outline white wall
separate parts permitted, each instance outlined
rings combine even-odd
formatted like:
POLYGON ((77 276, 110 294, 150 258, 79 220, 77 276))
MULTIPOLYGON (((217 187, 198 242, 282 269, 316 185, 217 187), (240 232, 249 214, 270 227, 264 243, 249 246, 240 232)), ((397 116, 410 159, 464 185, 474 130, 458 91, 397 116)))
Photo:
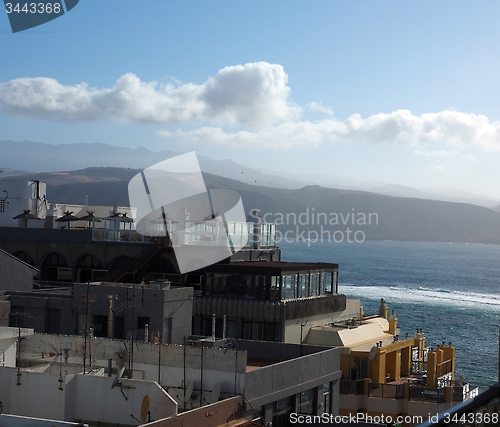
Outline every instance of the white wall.
MULTIPOLYGON (((158 363, 161 358, 160 384, 165 388, 176 387, 181 387, 184 377, 184 347, 177 345, 157 345, 152 343, 136 342, 134 346, 134 378, 152 381, 158 381, 158 363)), ((237 394, 243 393, 247 359, 246 351, 235 352, 230 350, 225 353, 222 349, 204 348, 203 353, 203 390, 212 390, 216 383, 221 383, 221 392, 233 394, 235 389, 235 377, 237 394)), ((69 348, 69 363, 83 364, 83 338, 75 336, 66 336, 42 334, 36 334, 23 341, 22 349, 22 357, 39 360, 43 351, 49 362, 48 354, 54 351, 51 344, 56 348, 69 348)), ((108 357, 113 360, 113 368, 116 369, 118 357, 116 352, 125 349, 124 343, 129 350, 129 342, 125 341, 102 338, 93 338, 92 343, 92 354, 93 366, 108 367, 108 357)), ((201 348, 188 346, 186 348, 186 381, 194 381, 196 390, 200 388, 201 376, 201 348)), ((128 370, 128 354, 125 354, 124 365, 128 370)))
POLYGON ((15 415, 4 414, 0 414, 0 427, 61 427, 82 426, 79 424, 69 422, 50 420, 38 418, 17 416, 15 415))
MULTIPOLYGON (((0 200, 4 200, 4 212, 0 212, 0 226, 5 227, 24 227, 24 220, 15 220, 12 218, 22 213, 25 210, 30 210, 32 214, 41 218, 45 219, 46 211, 46 184, 33 181, 6 179, 0 180, 0 200), (39 185, 39 194, 40 198, 36 200, 36 186, 39 185)), ((33 228, 44 228, 44 221, 29 220, 28 227, 33 228)))
MULTIPOLYGON (((4 366, 11 367, 16 367, 16 341, 19 334, 19 329, 12 327, 0 327, 0 352, 4 351, 4 366)), ((34 330, 32 329, 21 328, 21 336, 26 337, 34 334, 34 330)), ((2 366, 0 363, 0 367, 2 366)))
POLYGON ((329 313, 321 315, 311 316, 298 319, 285 320, 285 330, 283 342, 289 343, 300 344, 301 330, 301 324, 305 325, 302 329, 302 340, 305 341, 310 328, 316 326, 321 326, 338 321, 359 316, 360 310, 360 299, 346 299, 346 310, 336 313, 329 313))
POLYGON ((177 403, 163 390, 154 382, 135 380, 122 380, 123 385, 133 388, 123 390, 128 400, 123 397, 119 387, 111 388, 114 378, 79 374, 63 376, 63 382, 59 383, 59 376, 22 371, 19 379, 20 385, 16 384, 18 380, 16 368, 4 368, 0 373, 0 399, 3 403, 4 413, 26 416, 69 421, 79 420, 94 421, 124 424, 137 424, 129 414, 133 414, 137 419, 141 418, 141 406, 144 396, 148 395, 150 399, 150 408, 152 419, 165 418, 177 414, 177 403))
POLYGON ((138 424, 130 415, 141 420, 141 406, 145 395, 149 395, 151 419, 156 420, 177 414, 177 403, 155 383, 137 380, 122 380, 123 386, 134 387, 131 389, 123 388, 123 392, 128 400, 124 398, 119 387, 111 388, 114 378, 106 377, 96 377, 80 374, 75 377, 76 381, 75 392, 75 405, 74 420, 97 421, 118 424, 138 424))

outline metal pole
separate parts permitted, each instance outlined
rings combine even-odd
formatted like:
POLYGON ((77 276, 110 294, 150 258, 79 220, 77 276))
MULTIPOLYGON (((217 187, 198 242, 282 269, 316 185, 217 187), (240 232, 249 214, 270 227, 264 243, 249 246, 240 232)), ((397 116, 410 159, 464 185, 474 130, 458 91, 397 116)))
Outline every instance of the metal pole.
POLYGON ((158 384, 160 384, 161 374, 161 347, 160 332, 158 332, 158 336, 157 341, 159 350, 158 357, 158 384))
POLYGON ((183 398, 184 406, 184 410, 186 410, 186 400, 185 398, 187 386, 186 388, 186 339, 184 336, 183 345, 184 362, 183 367, 183 389, 184 393, 183 398))
POLYGON ((86 303, 85 313, 84 332, 84 339, 83 360, 83 374, 87 373, 86 372, 86 361, 87 339, 88 322, 89 300, 89 282, 87 282, 86 303))
MULTIPOLYGON (((20 355, 21 335, 21 328, 19 325, 19 330, 17 348, 17 368, 18 366, 17 373, 17 385, 21 385, 20 380, 20 375, 21 377, 20 370, 20 355)), ((19 318, 19 312, 17 318, 18 320, 19 318)))
POLYGON ((130 378, 133 378, 133 364, 134 344, 135 323, 135 272, 134 274, 133 293, 132 297, 133 301, 132 312, 132 325, 131 342, 131 346, 130 365, 131 365, 130 370, 130 378))
POLYGON ((200 407, 204 406, 203 405, 203 357, 204 347, 202 343, 201 350, 201 369, 200 388, 200 407))

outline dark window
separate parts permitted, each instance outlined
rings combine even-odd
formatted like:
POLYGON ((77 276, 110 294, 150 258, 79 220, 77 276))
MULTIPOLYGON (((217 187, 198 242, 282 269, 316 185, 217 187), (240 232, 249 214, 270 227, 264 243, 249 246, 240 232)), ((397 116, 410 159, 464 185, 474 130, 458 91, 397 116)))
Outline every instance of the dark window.
POLYGON ((50 309, 49 307, 48 311, 47 332, 47 333, 52 334, 60 334, 61 320, 61 310, 59 309, 50 309))
POLYGON ((108 316, 100 315, 93 315, 92 319, 92 323, 91 327, 95 328, 94 329, 94 336, 99 337, 106 337, 107 335, 107 326, 108 316))
POLYGON ((125 329, 124 324, 125 326, 124 316, 116 316, 115 319, 115 331, 114 337, 118 339, 124 339, 125 337, 125 329))
POLYGON ((165 320, 165 343, 167 344, 171 344, 172 342, 172 317, 170 317, 165 320))
POLYGON ((330 383, 326 383, 324 384, 323 385, 323 401, 324 413, 331 414, 332 414, 332 394, 331 390, 330 383))
POLYGON ((316 406, 314 397, 315 393, 315 389, 311 389, 297 394, 297 413, 301 414, 312 415, 314 414, 314 410, 316 406))
POLYGON ((289 420, 290 415, 294 410, 295 396, 291 396, 279 400, 274 403, 274 410, 272 423, 273 427, 285 427, 290 425, 289 420))

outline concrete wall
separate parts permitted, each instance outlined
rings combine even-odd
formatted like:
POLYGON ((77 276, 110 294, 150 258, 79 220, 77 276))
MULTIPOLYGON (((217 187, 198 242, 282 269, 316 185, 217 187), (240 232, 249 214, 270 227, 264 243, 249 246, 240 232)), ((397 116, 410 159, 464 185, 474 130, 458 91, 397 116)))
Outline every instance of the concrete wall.
POLYGON ((16 340, 15 336, 10 338, 6 338, 0 339, 0 368, 4 366, 15 367, 16 363, 16 340))
MULTIPOLYGON (((46 184, 40 182, 23 180, 7 179, 0 179, 0 200, 4 200, 4 210, 0 214, 0 227, 24 227, 25 223, 21 220, 14 220, 13 218, 18 215, 23 213, 24 210, 29 210, 34 215, 45 219, 46 205, 46 184), (37 196, 37 185, 39 187, 37 196)), ((37 220, 29 220, 28 227, 44 227, 44 221, 37 220)))
MULTIPOLYGON (((9 253, 14 254, 19 251, 25 251, 33 258, 35 265, 41 265, 45 257, 54 251, 60 254, 65 258, 68 267, 73 267, 81 257, 87 254, 91 254, 98 258, 102 264, 104 269, 108 268, 117 257, 122 256, 134 257, 149 244, 130 243, 92 242, 92 230, 73 230, 43 229, 0 227, 0 248, 9 253)), ((173 251, 169 255, 173 258, 173 251)))
MULTIPOLYGON (((340 349, 331 349, 312 354, 295 359, 278 363, 248 372, 245 381, 245 396, 255 408, 310 389, 321 386, 326 383, 337 381, 341 377, 340 368, 340 349)), ((338 400, 338 392, 333 395, 338 400)))
MULTIPOLYGON (((169 289, 154 289, 142 287, 136 284, 135 291, 131 285, 115 285, 103 283, 89 285, 89 296, 92 313, 89 321, 94 324, 93 316, 101 316, 108 317, 108 295, 116 295, 115 317, 124 317, 125 338, 128 331, 136 330, 136 340, 145 341, 145 329, 138 329, 139 318, 148 319, 149 338, 160 336, 163 343, 167 334, 168 318, 172 318, 171 333, 171 343, 182 344, 184 337, 190 336, 192 321, 192 310, 193 288, 177 287, 169 289), (123 302, 129 301, 128 305, 118 308, 123 302), (133 315, 135 319, 135 329, 133 325, 133 315), (132 299, 135 292, 135 305, 132 299)), ((87 284, 74 284, 73 303, 75 307, 82 305, 81 300, 82 296, 86 301, 87 289, 87 284)), ((84 322, 83 317, 86 312, 82 311, 78 329, 71 333, 80 333, 83 329, 84 322)), ((106 336, 107 323, 102 330, 102 335, 106 336)))
MULTIPOLYGON (((195 382, 195 389, 199 390, 201 383, 201 369, 203 365, 203 390, 211 391, 218 382, 221 386, 221 393, 234 394, 242 394, 244 390, 244 385, 247 362, 246 351, 241 351, 236 354, 230 350, 225 353, 222 349, 201 348, 189 346, 167 345, 158 345, 151 343, 135 342, 133 356, 134 378, 153 381, 157 381, 160 373, 160 384, 166 388, 182 386, 184 379, 195 382)), ((23 358, 35 360, 40 360, 42 351, 46 355, 54 351, 52 345, 56 348, 69 348, 69 363, 83 364, 83 337, 37 334, 24 340, 21 349, 23 358)), ((107 367, 109 358, 113 359, 113 368, 116 372, 118 359, 116 352, 131 348, 128 341, 93 338, 92 343, 92 360, 93 366, 107 367)), ((128 369, 131 353, 126 353, 124 359, 124 366, 128 369)))
POLYGON ((310 328, 316 326, 321 326, 348 318, 359 317, 360 309, 360 299, 345 299, 345 310, 342 311, 309 316, 298 319, 289 319, 284 322, 283 342, 300 344, 301 330, 302 329, 302 340, 305 341, 310 328))
POLYGON ((82 425, 78 423, 69 422, 52 420, 30 417, 25 417, 14 415, 4 414, 0 414, 0 427, 73 427, 82 427, 82 425))
POLYGON ((128 400, 126 400, 120 391, 119 387, 111 388, 114 378, 105 377, 85 376, 80 374, 75 376, 76 382, 74 394, 74 420, 87 421, 96 421, 112 423, 122 425, 138 425, 131 415, 141 421, 141 405, 145 395, 149 396, 151 419, 160 419, 172 416, 177 413, 177 403, 163 390, 155 382, 122 379, 123 386, 134 387, 130 389, 123 388, 123 392, 128 400))
POLYGON ((0 290, 21 291, 30 292, 33 288, 33 277, 38 275, 38 272, 30 266, 7 253, 1 250, 0 251, 0 290))
MULTIPOLYGON (((160 336, 163 343, 167 335, 167 328, 171 330, 171 343, 179 344, 191 334, 193 288, 145 289, 136 284, 135 293, 135 309, 132 298, 134 292, 131 286, 120 285, 90 284, 89 289, 89 314, 88 318, 89 326, 99 324, 100 329, 94 331, 97 336, 107 336, 108 304, 108 295, 116 295, 115 336, 118 332, 116 316, 123 321, 119 338, 127 338, 127 333, 135 330, 135 340, 145 341, 145 330, 138 328, 139 321, 147 319, 150 334, 148 338, 160 336), (128 301, 128 305, 118 309, 120 304, 128 301), (132 324, 133 314, 135 318, 135 328, 132 324), (167 320, 172 317, 171 325, 167 320)), ((13 293, 9 294, 11 312, 29 313, 29 316, 24 316, 19 319, 12 317, 11 325, 35 328, 37 332, 59 333, 67 335, 82 334, 85 323, 87 284, 75 284, 71 295, 71 288, 66 291, 67 295, 57 294, 53 292, 37 292, 13 293), (56 313, 60 325, 55 325, 49 321, 50 313, 56 313)), ((4 314, 4 319, 9 317, 4 314)))
POLYGON ((10 310, 11 304, 6 295, 0 295, 0 327, 8 327, 9 321, 10 310))
POLYGON ((142 425, 145 427, 171 427, 202 426, 223 426, 235 420, 241 419, 243 415, 243 397, 239 396, 238 396, 219 402, 189 411, 170 418, 149 423, 142 425))
POLYGON ((239 340, 238 342, 241 350, 246 350, 248 358, 255 358, 284 361, 294 359, 306 355, 318 353, 318 352, 331 349, 331 347, 325 346, 303 345, 296 344, 249 340, 239 340))
POLYGON ((77 313, 70 295, 56 295, 52 293, 32 292, 14 293, 9 294, 11 313, 11 318, 10 325, 14 327, 19 325, 23 327, 33 328, 37 332, 48 332, 68 334, 75 333, 77 321, 77 313), (50 330, 49 314, 49 310, 53 310, 59 313, 60 319, 57 325, 51 325, 55 330, 50 330), (23 314, 18 318, 15 313, 23 314))
MULTIPOLYGON (((169 290, 164 291, 163 320, 163 330, 164 336, 168 334, 167 327, 168 318, 172 318, 171 343, 174 344, 178 344, 183 343, 184 339, 191 335, 193 308, 193 288, 172 288, 169 290)), ((150 331, 154 332, 154 330, 150 328, 150 331)), ((164 338, 161 342, 165 342, 164 338)))
POLYGON ((28 336, 33 335, 34 331, 32 329, 28 329, 22 328, 19 332, 19 328, 0 327, 0 358, 3 354, 3 361, 0 365, 0 370, 2 366, 11 367, 16 367, 16 359, 17 353, 16 349, 17 345, 17 340, 20 331, 23 340, 28 336))
POLYGON ((111 389, 114 378, 110 377, 100 377, 80 374, 63 376, 61 384, 58 375, 51 375, 22 371, 18 383, 17 368, 4 368, 0 373, 0 398, 4 405, 4 412, 17 415, 69 421, 77 420, 106 422, 123 425, 136 425, 130 414, 141 420, 141 406, 144 396, 148 395, 150 399, 150 410, 153 418, 160 419, 177 414, 177 404, 171 397, 154 382, 124 379, 121 383, 131 389, 124 388, 123 392, 127 397, 127 401, 123 396, 118 387, 111 389))

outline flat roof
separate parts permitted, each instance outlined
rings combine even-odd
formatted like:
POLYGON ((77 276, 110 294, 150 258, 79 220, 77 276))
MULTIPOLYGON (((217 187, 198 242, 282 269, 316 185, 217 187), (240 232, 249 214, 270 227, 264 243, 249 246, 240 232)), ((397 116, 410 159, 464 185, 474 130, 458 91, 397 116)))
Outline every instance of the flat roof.
POLYGON ((236 262, 214 264, 203 269, 204 272, 216 272, 237 273, 248 272, 254 274, 259 271, 280 274, 283 272, 288 272, 310 270, 337 270, 340 264, 330 263, 314 263, 292 262, 279 262, 273 261, 269 262, 265 261, 245 261, 241 262, 235 261, 236 262))

